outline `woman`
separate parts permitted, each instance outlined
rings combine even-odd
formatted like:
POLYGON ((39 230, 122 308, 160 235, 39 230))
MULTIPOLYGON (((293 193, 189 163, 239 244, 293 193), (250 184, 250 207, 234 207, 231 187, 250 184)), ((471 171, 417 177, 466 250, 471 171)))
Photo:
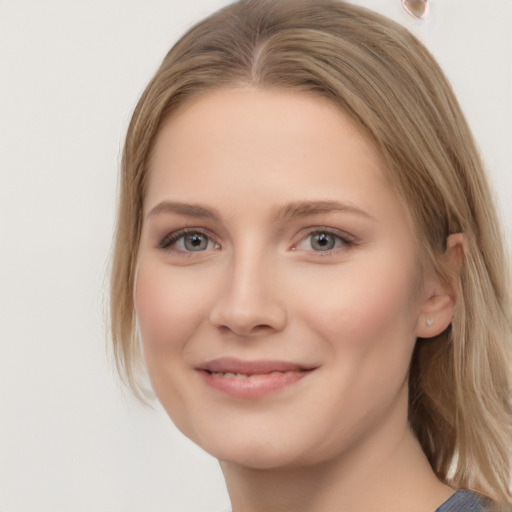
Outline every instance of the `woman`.
POLYGON ((505 509, 510 505, 510 290, 501 233, 480 159, 466 123, 443 73, 422 45, 406 30, 376 14, 336 0, 248 0, 232 4, 193 28, 172 48, 137 105, 126 137, 112 281, 112 334, 119 370, 139 396, 145 396, 138 379, 146 367, 155 395, 183 433, 220 460, 234 511, 431 511, 505 509))

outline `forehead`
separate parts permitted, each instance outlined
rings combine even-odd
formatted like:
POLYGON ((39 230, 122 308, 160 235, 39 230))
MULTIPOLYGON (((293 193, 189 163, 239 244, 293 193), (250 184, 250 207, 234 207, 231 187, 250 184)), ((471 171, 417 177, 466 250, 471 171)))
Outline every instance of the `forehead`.
POLYGON ((152 161, 163 139, 168 143, 171 137, 175 140, 177 145, 184 141, 196 140, 202 143, 201 147, 210 142, 216 144, 228 142, 224 136, 227 131, 233 146, 242 142, 244 137, 252 137, 248 141, 254 151, 258 151, 258 143, 268 143, 273 141, 275 147, 285 149, 287 141, 294 145, 297 152, 301 149, 297 145, 305 140, 313 144, 340 145, 339 133, 342 129, 344 139, 351 144, 365 147, 366 152, 376 159, 380 159, 378 153, 370 139, 350 117, 331 101, 317 94, 281 89, 264 89, 247 86, 248 87, 217 89, 201 94, 184 103, 165 120, 160 129, 152 161), (281 135, 276 139, 275 134, 281 135))
POLYGON ((167 200, 220 202, 245 210, 251 203, 246 200, 256 197, 261 199, 260 206, 273 201, 280 203, 301 199, 324 200, 339 200, 372 209, 376 200, 384 199, 397 203, 397 208, 404 209, 387 180, 381 158, 371 141, 356 124, 340 109, 326 99, 309 94, 279 90, 263 90, 251 88, 214 90, 199 96, 171 115, 162 126, 155 145, 150 166, 145 206, 146 211, 160 201, 167 200))

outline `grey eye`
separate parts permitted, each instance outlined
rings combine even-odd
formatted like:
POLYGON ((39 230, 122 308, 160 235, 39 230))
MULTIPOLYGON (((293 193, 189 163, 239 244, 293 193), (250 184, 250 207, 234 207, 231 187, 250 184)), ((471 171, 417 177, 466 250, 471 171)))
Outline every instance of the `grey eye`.
POLYGON ((207 249, 210 241, 208 237, 202 234, 198 233, 191 233, 193 234, 183 235, 183 242, 184 248, 188 251, 202 251, 207 249))
POLYGON ((336 246, 337 238, 339 238, 334 235, 326 232, 313 233, 315 234, 310 235, 310 241, 312 249, 316 251, 328 251, 334 249, 336 246))

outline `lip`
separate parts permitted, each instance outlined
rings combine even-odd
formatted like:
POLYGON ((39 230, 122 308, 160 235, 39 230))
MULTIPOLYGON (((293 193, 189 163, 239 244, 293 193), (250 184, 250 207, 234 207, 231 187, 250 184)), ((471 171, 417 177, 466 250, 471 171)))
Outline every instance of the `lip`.
POLYGON ((294 384, 313 372, 316 368, 286 361, 266 360, 244 361, 233 358, 220 358, 208 362, 196 368, 205 383, 211 388, 236 398, 258 398, 278 391, 294 384))

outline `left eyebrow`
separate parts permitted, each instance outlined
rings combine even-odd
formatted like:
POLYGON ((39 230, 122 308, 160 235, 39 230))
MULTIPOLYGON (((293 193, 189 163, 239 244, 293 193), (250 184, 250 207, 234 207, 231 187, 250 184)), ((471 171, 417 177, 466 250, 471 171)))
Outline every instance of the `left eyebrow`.
POLYGON ((369 213, 350 203, 344 203, 336 201, 327 200, 323 201, 298 201, 286 204, 277 208, 276 213, 277 218, 285 219, 308 216, 318 214, 337 212, 347 213, 359 215, 370 219, 375 220, 369 213))

